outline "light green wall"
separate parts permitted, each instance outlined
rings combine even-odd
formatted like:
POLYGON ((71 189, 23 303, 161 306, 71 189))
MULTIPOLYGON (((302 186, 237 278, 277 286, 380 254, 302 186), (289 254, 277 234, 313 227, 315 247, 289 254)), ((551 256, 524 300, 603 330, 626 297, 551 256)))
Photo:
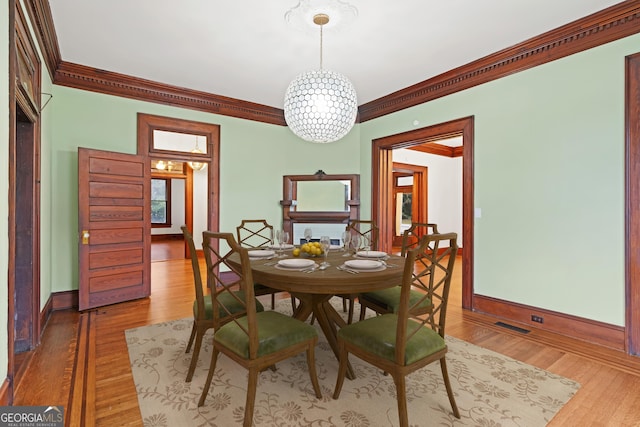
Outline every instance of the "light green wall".
POLYGON ((233 231, 243 218, 264 218, 273 224, 281 224, 282 214, 279 202, 282 198, 282 176, 290 174, 312 174, 320 168, 329 174, 359 173, 359 136, 357 128, 341 141, 333 144, 314 144, 300 140, 284 127, 93 93, 54 85, 51 163, 52 167, 51 189, 53 202, 49 230, 56 247, 51 253, 51 264, 57 266, 52 273, 52 288, 54 292, 78 288, 77 237, 77 147, 83 147, 127 153, 136 153, 136 124, 138 112, 217 124, 221 125, 220 194, 220 230, 233 231))
POLYGON ((482 209, 482 217, 475 220, 474 275, 475 292, 479 294, 622 326, 625 318, 624 273, 624 96, 625 56, 640 51, 640 34, 591 50, 365 123, 360 127, 363 168, 369 166, 364 160, 370 158, 370 143, 372 139, 413 129, 414 119, 426 126, 468 116, 475 116, 474 153, 475 207, 482 209))
MULTIPOLYGON (((9 257, 8 244, 8 168, 9 123, 7 119, 9 115, 9 27, 9 7, 7 1, 2 1, 0 8, 0 28, 4 29, 0 33, 0 118, 0 164, 0 202, 0 237, 0 324, 5 326, 0 328, 0 342, 8 343, 8 334, 7 330, 8 320, 8 261, 9 257)), ((8 359, 8 346, 0 344, 0 378, 5 378, 7 373, 8 359)))

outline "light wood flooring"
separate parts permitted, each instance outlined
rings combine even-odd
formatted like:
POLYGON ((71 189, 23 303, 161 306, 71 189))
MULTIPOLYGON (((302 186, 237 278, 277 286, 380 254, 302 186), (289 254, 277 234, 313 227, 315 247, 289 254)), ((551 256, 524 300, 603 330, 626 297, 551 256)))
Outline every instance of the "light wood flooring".
MULTIPOLYGON (((152 263, 152 294, 150 298, 105 307, 82 315, 72 310, 54 312, 45 328, 42 343, 33 356, 24 379, 16 390, 14 405, 64 405, 66 411, 82 417, 83 421, 71 421, 66 425, 126 426, 142 426, 124 335, 126 329, 190 316, 194 292, 189 260, 173 260, 152 263), (93 332, 95 344, 87 345, 85 329, 93 332), (86 355, 85 362, 78 366, 75 355, 86 355)), ((548 425, 556 426, 640 426, 640 358, 628 356, 620 352, 534 329, 527 335, 494 325, 497 319, 461 309, 461 268, 456 269, 448 315, 447 334, 470 342, 577 381, 582 384, 580 390, 548 425)))

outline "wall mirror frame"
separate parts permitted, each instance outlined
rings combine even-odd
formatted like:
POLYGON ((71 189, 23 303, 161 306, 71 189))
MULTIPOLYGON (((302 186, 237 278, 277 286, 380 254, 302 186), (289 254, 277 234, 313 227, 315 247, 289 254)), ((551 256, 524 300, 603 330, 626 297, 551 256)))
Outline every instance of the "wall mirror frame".
POLYGON ((360 203, 360 176, 357 174, 343 174, 329 175, 320 170, 314 174, 310 175, 287 175, 283 176, 283 200, 280 201, 283 211, 283 229, 293 235, 294 223, 324 224, 331 223, 346 224, 351 220, 359 219, 360 203), (328 210, 306 211, 298 211, 296 207, 299 194, 299 183, 314 182, 320 181, 348 181, 350 186, 349 193, 349 197, 345 201, 345 209, 342 211, 328 210))

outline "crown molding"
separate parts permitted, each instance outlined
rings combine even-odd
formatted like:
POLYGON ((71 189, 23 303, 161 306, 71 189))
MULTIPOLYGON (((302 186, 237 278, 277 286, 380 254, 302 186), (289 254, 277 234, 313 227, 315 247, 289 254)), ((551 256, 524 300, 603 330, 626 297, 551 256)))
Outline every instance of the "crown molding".
MULTIPOLYGON (((364 122, 417 105, 494 80, 640 32, 640 0, 628 0, 518 44, 360 106, 357 121, 364 122)), ((278 125, 286 126, 283 110, 223 96, 182 88, 62 61, 48 0, 24 0, 53 83, 85 90, 187 108, 278 125)))
POLYGON ((388 95, 360 106, 359 111, 360 123, 376 118, 414 106, 546 63, 640 32, 640 0, 628 0, 513 46, 388 95))
POLYGON ((279 125, 286 125, 283 110, 276 108, 204 92, 174 86, 72 63, 63 61, 58 66, 54 76, 54 84, 101 93, 203 111, 211 113, 279 125))

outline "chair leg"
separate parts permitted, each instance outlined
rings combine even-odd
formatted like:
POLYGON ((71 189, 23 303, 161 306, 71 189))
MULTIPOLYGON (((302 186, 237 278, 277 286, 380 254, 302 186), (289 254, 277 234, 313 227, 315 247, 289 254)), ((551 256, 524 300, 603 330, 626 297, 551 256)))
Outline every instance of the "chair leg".
POLYGON ((197 326, 196 325, 196 321, 194 320, 190 336, 187 347, 185 353, 189 353, 195 337, 196 335, 197 326))
POLYGON ((245 408, 243 427, 251 427, 253 424, 253 415, 255 402, 255 398, 257 389, 257 384, 258 376, 259 372, 257 368, 249 368, 248 377, 248 383, 246 399, 245 408))
POLYGON ((443 377, 448 396, 455 417, 459 419, 460 415, 451 386, 450 381, 448 374, 448 370, 447 370, 445 357, 440 359, 440 364, 443 377))
POLYGON ((201 330, 200 328, 197 328, 195 342, 195 348, 194 348, 191 360, 188 371, 187 376, 185 382, 191 382, 198 360, 201 347, 205 330, 201 330))
POLYGON ((348 362, 348 353, 343 343, 339 341, 339 367, 337 376, 336 385, 334 390, 333 399, 338 399, 343 385, 346 374, 348 362))
POLYGON ((291 297, 291 304, 293 312, 295 313, 296 307, 296 301, 295 297, 291 296, 290 299, 291 297))
POLYGON ((349 299, 348 318, 347 322, 348 324, 352 324, 353 320, 353 316, 355 308, 355 296, 351 296, 349 299))
POLYGON ((343 297, 342 300, 343 298, 343 312, 347 312, 347 297, 343 297))
POLYGON ((359 320, 361 321, 365 319, 366 310, 366 306, 364 306, 361 302, 361 307, 359 316, 359 320))
POLYGON ((201 396, 199 400, 198 405, 200 407, 204 405, 206 398, 208 394, 217 361, 218 353, 219 355, 219 351, 214 347, 212 351, 211 361, 209 371, 203 389, 201 396))
POLYGON ((321 390, 318 381, 316 368, 315 363, 315 352, 314 350, 315 344, 311 344, 307 350, 307 360, 309 373, 312 384, 317 398, 320 399, 322 398, 321 390))
POLYGON ((394 374, 394 380, 396 387, 397 401, 399 417, 399 427, 409 427, 408 420, 406 397, 406 391, 405 376, 401 374, 394 374))
POLYGON ((271 296, 271 306, 272 310, 275 309, 275 293, 272 293, 271 296))

